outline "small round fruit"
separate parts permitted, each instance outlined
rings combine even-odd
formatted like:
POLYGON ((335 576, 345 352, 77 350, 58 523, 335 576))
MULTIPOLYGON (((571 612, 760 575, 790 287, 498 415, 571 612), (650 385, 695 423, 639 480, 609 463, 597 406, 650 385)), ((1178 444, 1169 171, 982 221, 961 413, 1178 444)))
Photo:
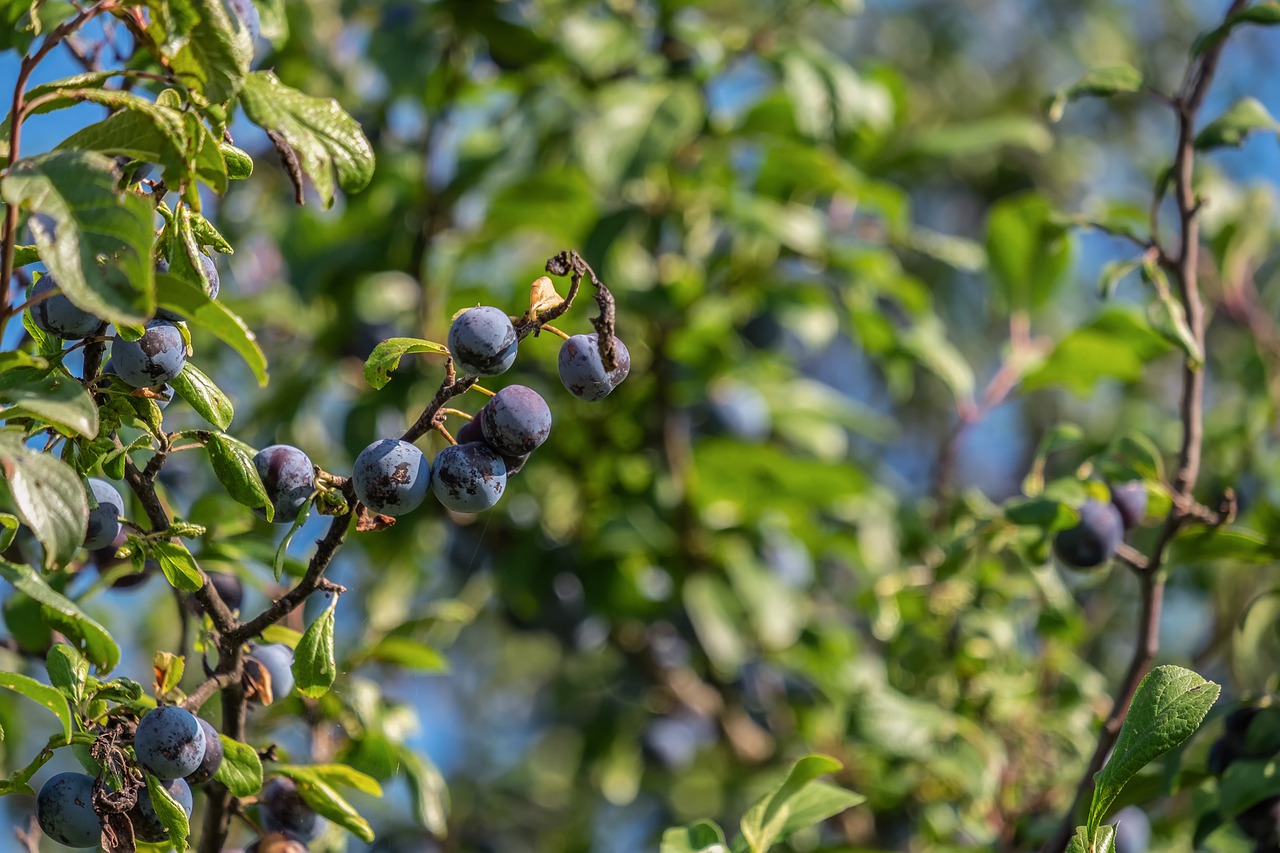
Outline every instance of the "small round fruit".
POLYGON ((473 418, 465 423, 458 430, 456 436, 456 440, 458 444, 464 444, 476 442, 484 442, 485 439, 482 427, 482 409, 473 418))
POLYGON ((408 442, 395 439, 382 439, 371 444, 360 453, 353 466, 352 482, 355 493, 361 502, 373 512, 393 517, 403 515, 417 508, 425 499, 431 480, 431 464, 416 446, 408 442))
POLYGON ((202 762, 207 745, 204 730, 192 713, 178 706, 162 706, 149 711, 138 724, 134 739, 134 748, 138 761, 161 780, 181 779, 196 770, 202 762))
POLYGON ((112 362, 117 375, 126 383, 135 388, 155 388, 163 385, 176 377, 184 368, 186 360, 186 346, 180 330, 174 323, 164 320, 154 320, 146 325, 143 336, 136 341, 126 341, 117 334, 112 350, 112 362))
MULTIPOLYGON (((218 593, 229 610, 236 611, 240 609, 243 603, 244 593, 244 584, 237 575, 222 572, 210 571, 207 575, 211 584, 218 593)), ((197 599, 196 603, 198 612, 204 612, 197 599)))
POLYGON ((1213 742, 1208 753, 1206 764, 1207 773, 1215 777, 1221 777, 1228 767, 1243 755, 1231 741, 1229 737, 1225 736, 1213 742))
POLYGON ((507 475, 505 463, 497 452, 484 443, 469 443, 447 447, 438 454, 433 464, 432 487, 436 496, 445 507, 456 512, 473 513, 485 510, 496 504, 506 487, 507 475))
POLYGON ((245 853, 309 853, 309 849, 302 840, 289 833, 271 833, 256 841, 247 848, 245 853))
POLYGON ((1144 484, 1140 480, 1113 485, 1110 490, 1112 503, 1119 512, 1126 530, 1132 529, 1141 525, 1146 516, 1148 501, 1148 493, 1144 484))
MULTIPOLYGON (((274 524, 292 524, 296 519, 302 507, 315 488, 314 467, 310 459, 298 448, 287 445, 272 445, 261 450, 254 456, 254 463, 274 509, 274 524)), ((254 508, 254 512, 265 520, 265 512, 260 508, 254 508)))
POLYGON ((124 501, 118 490, 105 480, 90 478, 88 482, 93 496, 99 506, 89 511, 84 547, 93 550, 109 545, 123 532, 120 517, 124 515, 124 501))
POLYGON ((1280 841, 1280 796, 1271 796, 1257 803, 1235 817, 1235 823, 1242 833, 1268 848, 1280 841))
POLYGON ((1088 499, 1079 509, 1080 521, 1075 527, 1061 531, 1055 537, 1053 547, 1060 560, 1070 567, 1085 569, 1098 566, 1109 560, 1122 540, 1124 531, 1123 522, 1119 512, 1113 505, 1088 499))
MULTIPOLYGON (((164 842, 169 839, 168 831, 156 813, 148 787, 144 785, 139 791, 135 807, 129 814, 136 834, 139 840, 154 843, 164 842)), ((174 779, 160 782, 162 786, 184 811, 189 820, 193 810, 193 798, 189 784, 183 779, 174 779)))
POLYGON ((530 453, 543 444, 549 436, 552 420, 550 409, 544 399, 534 390, 522 385, 513 385, 502 389, 483 407, 480 413, 481 429, 487 443, 504 456, 519 456, 530 453))
POLYGON ((37 820, 43 832, 56 841, 69 847, 82 848, 97 847, 101 837, 101 824, 98 816, 93 809, 93 778, 83 773, 73 772, 63 772, 52 777, 42 786, 37 799, 37 820))
MULTIPOLYGON (((200 259, 205 280, 205 289, 210 299, 216 299, 220 291, 220 277, 213 259, 201 252, 200 259)), ((168 309, 158 308, 155 313, 155 318, 175 322, 183 320, 183 316, 168 309)), ((156 272, 165 273, 169 272, 170 266, 168 261, 161 259, 156 262, 156 272)))
POLYGON ((592 333, 585 335, 573 335, 562 344, 558 357, 558 369, 562 383, 575 397, 590 402, 601 400, 628 376, 630 368, 630 354, 622 340, 615 337, 615 368, 611 371, 605 370, 598 346, 598 334, 592 333))
MULTIPOLYGON (((81 339, 91 336, 103 326, 103 320, 77 307, 63 293, 57 293, 32 305, 30 311, 36 326, 46 332, 59 338, 69 340, 81 339)), ((52 275, 45 275, 29 289, 28 299, 38 297, 57 289, 58 285, 52 275)))
POLYGON ((1127 806, 1118 812, 1110 822, 1115 825, 1115 833, 1113 841, 1113 850, 1117 853, 1145 853, 1149 846, 1151 835, 1151 826, 1149 818, 1141 809, 1135 806, 1127 806))
MULTIPOLYGON (((290 694, 294 686, 294 677, 291 669, 295 655, 289 647, 281 644, 263 644, 252 647, 247 659, 254 662, 261 668, 259 673, 269 685, 273 702, 282 700, 290 694)), ((262 696, 257 696, 255 700, 262 704, 262 696)))
POLYGON ((311 841, 318 835, 322 827, 319 817, 303 800, 294 781, 286 777, 274 777, 265 783, 259 798, 260 813, 262 827, 269 832, 291 833, 304 841, 311 841))
POLYGON ((470 309, 460 315, 453 321, 448 336, 448 347, 460 374, 500 375, 510 368, 517 354, 518 342, 515 330, 508 316, 498 308, 489 306, 470 309))
POLYGON ((224 750, 222 742, 213 726, 201 718, 197 718, 199 724, 204 733, 205 741, 205 752, 198 767, 184 778, 189 785, 201 785, 211 780, 221 765, 224 755, 224 750))

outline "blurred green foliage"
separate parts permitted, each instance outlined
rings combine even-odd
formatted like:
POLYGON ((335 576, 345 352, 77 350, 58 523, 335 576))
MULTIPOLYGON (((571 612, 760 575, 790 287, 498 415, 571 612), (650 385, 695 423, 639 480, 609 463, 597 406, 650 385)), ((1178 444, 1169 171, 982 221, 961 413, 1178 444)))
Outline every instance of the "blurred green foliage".
MULTIPOLYGON (((1133 95, 1135 67, 1155 89, 1173 89, 1195 38, 1219 23, 1202 4, 1092 2, 803 2, 799 0, 468 0, 352 2, 260 2, 264 30, 256 63, 296 90, 342 103, 372 141, 378 167, 362 193, 308 192, 302 208, 266 137, 238 119, 229 133, 255 160, 254 174, 204 209, 233 247, 221 298, 254 329, 271 365, 265 394, 241 361, 194 335, 201 366, 236 403, 235 435, 256 446, 289 441, 337 474, 374 438, 401 433, 436 392, 442 358, 410 354, 380 392, 364 381, 363 361, 383 338, 443 340, 456 310, 489 303, 519 315, 547 257, 576 247, 612 289, 633 365, 629 380, 600 404, 579 403, 558 385, 555 337, 528 338, 509 380, 537 388, 553 404, 554 430, 494 511, 474 518, 424 512, 381 532, 353 535, 332 575, 351 589, 336 609, 337 679, 323 698, 271 706, 251 719, 252 743, 276 739, 294 763, 341 761, 389 785, 387 798, 351 797, 380 834, 373 850, 425 850, 434 831, 447 851, 653 850, 664 828, 713 817, 730 826, 805 753, 828 753, 844 765, 833 777, 867 802, 779 847, 799 851, 1035 849, 1068 806, 1132 647, 1139 585, 1122 567, 1082 578, 1049 561, 1050 532, 1072 524, 1091 475, 1147 480, 1154 518, 1170 505, 1164 463, 1180 446, 1176 388, 1186 342, 1129 242, 1112 234, 1146 228, 1151 191, 1173 155, 1172 125, 1160 103, 1133 95), (1047 99, 1093 67, 1112 70, 1052 102, 1047 99)), ((1190 529, 1174 543, 1162 657, 1225 684, 1223 708, 1276 690, 1275 580, 1280 464, 1274 439, 1280 376, 1275 260, 1274 140, 1267 134, 1199 161, 1207 253, 1203 286, 1213 316, 1204 358, 1210 385, 1201 499, 1211 505, 1230 487, 1240 503, 1233 530, 1190 529)), ((1246 849, 1218 808, 1202 735, 1137 776, 1115 807, 1138 802, 1154 821, 1154 848, 1188 850, 1197 820, 1211 850, 1246 849)), ((271 537, 217 488, 210 470, 177 460, 167 489, 179 514, 210 529, 197 555, 203 567, 240 572, 262 596, 275 593, 271 537)), ((1200 147, 1234 145, 1275 124, 1260 102, 1232 105, 1269 61, 1276 33, 1244 27, 1232 43, 1200 147)), ((25 726, 9 696, 0 696, 6 771, 30 760, 7 752, 25 726)), ((175 618, 156 611, 137 630, 143 648, 171 648, 175 618)), ((284 571, 296 575, 318 528, 295 535, 284 571)), ((85 606, 105 620, 125 607, 102 598, 85 606)), ((589 331, 583 307, 560 327, 589 331)), ((287 623, 297 633, 322 613, 318 608, 287 623)), ((697 850, 705 825, 672 850, 697 850)), ((312 849, 345 850, 337 831, 312 849)), ((1132 538, 1143 549, 1159 534, 1154 526, 1132 538)), ((22 644, 21 613, 6 622, 22 644)))

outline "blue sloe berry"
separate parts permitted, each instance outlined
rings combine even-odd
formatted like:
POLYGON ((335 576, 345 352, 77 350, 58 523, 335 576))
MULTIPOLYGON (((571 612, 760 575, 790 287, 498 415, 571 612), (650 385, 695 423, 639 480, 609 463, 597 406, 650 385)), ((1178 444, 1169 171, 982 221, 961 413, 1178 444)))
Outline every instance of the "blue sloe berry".
POLYGON ((203 731, 205 739, 205 751, 200 763, 185 779, 189 785, 201 785, 211 780, 221 765, 224 755, 224 748, 222 742, 213 726, 203 719, 197 718, 198 723, 203 731))
MULTIPOLYGON (((200 260, 205 281, 205 289, 210 299, 216 299, 220 291, 220 278, 217 268, 213 259, 204 253, 200 253, 200 260)), ((183 320, 183 316, 166 308, 157 308, 154 318, 175 322, 183 320)), ((168 273, 170 269, 170 263, 163 259, 159 259, 156 264, 156 272, 161 273, 168 273)))
POLYGON ((112 360, 116 374, 126 383, 135 388, 154 388, 165 384, 181 373, 186 361, 186 346, 181 332, 174 323, 163 320, 153 320, 147 324, 143 336, 134 341, 126 341, 117 334, 112 350, 112 360))
POLYGON ((628 376, 630 368, 630 354, 622 340, 615 337, 615 349, 616 365, 613 371, 605 370, 598 346, 598 333, 582 335, 573 335, 562 344, 558 357, 558 368, 561 381, 570 393, 582 400, 593 402, 604 398, 628 376))
POLYGON ((1053 543, 1054 551, 1062 562, 1071 567, 1084 569, 1096 567, 1109 560, 1122 540, 1124 528, 1120 512, 1111 504, 1088 500, 1079 509, 1079 523, 1074 527, 1058 532, 1053 543))
POLYGON ((192 713, 178 706, 161 706, 150 711, 139 721, 134 739, 135 756, 141 764, 162 780, 180 779, 192 773, 201 764, 206 748, 205 731, 192 713))
MULTIPOLYGON (((92 335, 104 324, 101 319, 77 307, 63 293, 58 293, 31 306, 30 311, 36 326, 49 334, 66 340, 81 339, 92 335)), ((55 290, 58 286, 53 276, 45 275, 31 287, 28 297, 33 298, 55 290)))
POLYGON ((1144 853, 1149 846, 1151 835, 1151 826, 1149 818, 1140 808, 1130 805, 1120 810, 1110 822, 1116 825, 1113 846, 1115 853, 1144 853))
MULTIPOLYGON (((210 571, 206 573, 209 580, 230 611, 239 610, 243 603, 244 593, 244 586, 239 576, 230 573, 214 571, 210 571)), ((194 596, 191 598, 192 608, 197 615, 203 615, 204 609, 202 604, 194 596)))
POLYGON ((371 444, 360 453, 354 463, 352 477, 353 488, 359 500, 375 513, 391 516, 403 515, 418 507, 425 498, 430 484, 431 464, 417 447, 408 442, 395 439, 382 439, 371 444))
MULTIPOLYGON (((138 840, 153 843, 163 842, 169 839, 169 834, 155 810, 149 789, 145 785, 139 790, 137 801, 134 808, 129 814, 138 840)), ((162 786, 179 805, 190 819, 193 809, 193 797, 189 784, 183 778, 161 781, 162 786)))
POLYGON ((51 777, 42 787, 37 798, 37 820, 43 832, 52 839, 67 846, 77 848, 98 847, 101 835, 100 819, 93 809, 93 778, 83 773, 73 772, 64 772, 51 777))
POLYGON ((1144 484, 1140 481, 1132 481, 1112 486, 1110 491, 1112 503, 1120 513, 1125 529, 1128 530, 1141 525, 1146 516, 1148 501, 1148 493, 1144 484))
MULTIPOLYGON (((481 412, 471 420, 466 422, 457 432, 456 439, 459 444, 463 444, 479 442, 488 444, 483 434, 481 412)), ((509 455, 498 451, 502 457, 507 469, 507 476, 510 477, 520 472, 532 453, 526 453, 515 455, 509 455)))
POLYGON ((490 508, 498 501, 506 487, 507 473, 504 461, 497 452, 484 443, 469 443, 447 447, 438 454, 433 465, 432 486, 435 495, 446 508, 458 512, 474 513, 490 508))
POLYGON ((1259 843, 1258 849, 1270 849, 1280 842, 1280 796, 1272 796, 1258 802, 1235 817, 1235 823, 1242 833, 1259 843))
MULTIPOLYGON (((261 644, 253 647, 246 660, 256 665, 257 671, 252 673, 257 680, 265 682, 269 687, 272 701, 281 701, 290 694, 294 686, 294 677, 292 671, 294 653, 289 647, 281 644, 261 644)), ((255 697, 256 701, 263 704, 261 695, 255 697)))
MULTIPOLYGON (((314 467, 310 459, 298 448, 287 445, 272 445, 261 450, 254 457, 255 466, 274 509, 274 524, 292 524, 315 487, 314 476, 314 467)), ((265 519, 265 512, 260 508, 254 508, 254 512, 260 517, 265 519)))
POLYGON ((269 832, 291 833, 303 841, 311 841, 318 835, 322 827, 319 817, 305 802, 298 791, 296 783, 288 777, 274 777, 265 784, 259 797, 260 813, 262 828, 269 832))
POLYGON ((270 833, 256 841, 246 849, 244 853, 309 853, 309 849, 301 839, 290 833, 270 833))
POLYGON ((509 318, 501 309, 489 306, 470 309, 461 314, 453 321, 448 336, 448 347, 460 374, 498 375, 509 369, 515 360, 518 344, 515 330, 509 318))
POLYGON ((479 415, 483 435, 488 444, 504 456, 518 456, 530 453, 546 441, 550 433, 552 418, 550 410, 544 399, 534 390, 522 385, 513 385, 502 389, 483 407, 479 415))
POLYGON ((88 482, 92 494, 99 506, 89 511, 84 547, 92 550, 102 548, 112 543, 123 532, 120 517, 124 515, 124 501, 118 490, 105 480, 90 478, 88 482))
MULTIPOLYGON (((158 396, 150 397, 161 411, 164 411, 177 394, 172 385, 165 383, 150 389, 158 396)), ((118 375, 113 359, 108 359, 102 370, 103 375, 118 375)))

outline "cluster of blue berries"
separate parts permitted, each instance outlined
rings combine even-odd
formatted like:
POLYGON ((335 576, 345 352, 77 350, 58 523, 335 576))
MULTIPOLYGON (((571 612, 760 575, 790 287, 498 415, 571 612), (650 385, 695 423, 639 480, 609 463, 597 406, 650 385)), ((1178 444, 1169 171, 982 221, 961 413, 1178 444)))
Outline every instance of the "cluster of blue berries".
POLYGON ((1090 499, 1079 507, 1079 521, 1074 527, 1058 532, 1053 543, 1054 552, 1066 566, 1077 569, 1091 569, 1106 563, 1115 553, 1127 531, 1142 524, 1146 516, 1148 497, 1145 485, 1137 481, 1113 485, 1110 489, 1110 501, 1106 503, 1090 499))
MULTIPOLYGON (((213 778, 223 759, 223 745, 210 724, 178 706, 163 706, 148 712, 139 722, 134 737, 134 753, 139 765, 158 780, 161 786, 190 818, 193 807, 191 786, 204 784, 213 778)), ((63 772, 45 782, 37 798, 37 819, 44 833, 66 846, 79 848, 97 847, 102 833, 100 820, 93 807, 93 777, 79 772, 63 772)), ((139 787, 136 803, 128 815, 138 840, 155 843, 169 840, 168 831, 157 814, 148 787, 139 787)))
MULTIPOLYGON (((184 318, 168 309, 159 309, 138 340, 129 341, 115 334, 106 372, 114 374, 130 387, 157 391, 157 404, 164 405, 172 398, 172 390, 167 384, 182 372, 188 355, 186 342, 178 325, 184 318)), ((45 297, 31 306, 31 315, 35 325, 46 333, 65 340, 80 340, 105 331, 107 326, 101 319, 75 305, 57 289, 58 285, 52 275, 46 275, 33 285, 29 294, 30 298, 45 297)), ((216 298, 220 290, 219 274, 212 259, 202 254, 200 258, 207 292, 211 298, 216 298)), ((169 264, 161 259, 157 264, 157 272, 168 272, 169 264)))
MULTIPOLYGON (((134 755, 140 767, 155 778, 189 818, 193 808, 192 786, 199 786, 213 779, 225 757, 222 741, 211 724, 179 706, 160 706, 143 715, 136 728, 133 743, 134 755)), ((37 797, 37 820, 46 835, 69 847, 97 847, 102 831, 99 817, 93 808, 93 777, 83 773, 63 772, 48 779, 37 797)), ((269 832, 286 833, 300 844, 313 839, 321 829, 319 818, 302 801, 292 780, 276 779, 267 784, 260 799, 261 825, 269 832)), ((261 703, 286 696, 293 688, 293 652, 286 645, 269 644, 252 647, 245 662, 256 690, 252 698, 261 703)), ((128 814, 138 840, 156 843, 168 841, 168 832, 156 812, 147 786, 139 787, 136 804, 128 814)))

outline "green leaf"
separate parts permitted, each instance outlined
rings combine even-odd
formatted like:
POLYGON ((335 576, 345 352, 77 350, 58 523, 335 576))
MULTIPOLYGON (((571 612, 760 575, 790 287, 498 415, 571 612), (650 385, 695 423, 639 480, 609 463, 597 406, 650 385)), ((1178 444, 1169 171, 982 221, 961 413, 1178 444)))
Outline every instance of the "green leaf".
POLYGON ((708 820, 701 820, 687 826, 671 828, 665 831, 662 837, 659 853, 728 853, 729 849, 722 830, 717 824, 708 820))
POLYGON ((231 312, 222 302, 211 299, 201 286, 170 275, 160 274, 156 276, 160 286, 160 305, 181 314, 191 324, 209 331, 237 352, 246 362, 262 387, 267 385, 267 361, 254 335, 241 318, 231 312))
POLYGON ((302 169, 315 185, 325 208, 331 207, 334 199, 334 171, 339 185, 345 192, 356 192, 369 184, 374 171, 374 151, 359 125, 334 100, 310 97, 281 83, 273 72, 259 72, 248 75, 241 97, 241 104, 248 118, 264 129, 280 134, 296 153, 302 169))
POLYGON ((298 792, 309 806, 320 815, 346 829, 367 843, 373 841, 375 836, 367 821, 326 781, 321 773, 317 773, 314 767, 290 766, 279 766, 274 771, 291 778, 297 783, 298 792))
POLYGON ((253 47, 250 34, 244 25, 221 0, 170 0, 166 3, 149 4, 164 14, 157 14, 150 29, 161 44, 161 51, 169 57, 173 69, 184 84, 202 93, 210 103, 224 103, 235 97, 246 81, 253 55, 253 47))
POLYGON ((1231 763, 1224 772, 1218 787, 1218 809, 1224 819, 1230 820, 1265 799, 1280 795, 1280 759, 1249 760, 1242 758, 1231 763))
POLYGON ((946 125, 924 132, 915 139, 912 148, 913 152, 926 157, 941 158, 972 157, 1006 148, 1019 148, 1042 154, 1052 148, 1053 136, 1042 122, 1024 115, 1015 114, 946 125))
POLYGON ((57 688, 73 702, 78 703, 84 698, 89 671, 89 662, 77 649, 65 643, 56 643, 50 649, 46 658, 46 668, 52 685, 57 688))
POLYGON ((1197 135, 1194 142, 1196 150, 1207 150, 1219 147, 1238 147, 1243 145, 1249 133, 1260 130, 1275 131, 1280 130, 1280 123, 1272 116, 1261 102, 1252 97, 1246 97, 1237 101, 1220 116, 1205 127, 1197 135))
POLYGON ((115 324, 141 324, 155 311, 154 286, 151 256, 153 209, 143 197, 116 189, 117 174, 113 159, 90 151, 60 151, 20 160, 0 183, 0 195, 6 203, 29 210, 28 224, 43 260, 64 294, 78 307, 115 324), (100 267, 98 257, 111 258, 110 263, 100 267))
POLYGON ((751 853, 763 853, 798 829, 812 824, 863 801, 862 796, 832 788, 848 796, 838 798, 826 793, 813 794, 808 790, 820 776, 838 771, 844 765, 827 755, 812 754, 801 758, 793 764, 782 784, 752 806, 742 818, 741 831, 751 853), (827 808, 836 809, 828 813, 827 808))
POLYGON ((1065 278, 1071 259, 1071 244, 1068 232, 1045 199, 1032 192, 1005 197, 994 205, 988 218, 986 244, 991 274, 1008 305, 1015 310, 1031 310, 1044 305, 1065 278))
POLYGON ((0 374, 0 403, 9 403, 12 407, 3 412, 5 417, 29 415, 45 421, 67 436, 81 435, 91 438, 97 435, 99 425, 97 405, 81 384, 60 370, 40 370, 35 368, 19 367, 0 374))
POLYGON ((194 559, 185 546, 177 542, 165 541, 151 542, 152 553, 169 583, 177 589, 187 592, 193 592, 203 587, 203 581, 194 559))
POLYGON ((146 774, 146 783, 153 810, 168 834, 168 843, 173 845, 177 853, 183 853, 187 848, 187 837, 190 833, 188 817, 182 806, 178 804, 164 787, 162 781, 150 774, 146 774))
POLYGON ((1280 560, 1280 541, 1255 531, 1236 526, 1212 527, 1198 527, 1186 528, 1174 539, 1170 549, 1169 560, 1177 565, 1202 564, 1218 560, 1228 560, 1245 563, 1268 564, 1280 560))
POLYGON ((68 91, 68 95, 77 100, 89 101, 116 110, 104 120, 86 127, 59 143, 57 150, 75 151, 85 149, 158 164, 166 170, 166 178, 176 185, 189 171, 186 155, 188 145, 187 128, 183 112, 128 92, 93 88, 68 91))
POLYGON ((344 764, 316 764, 314 765, 281 765, 276 769, 280 774, 289 776, 297 781, 308 780, 319 780, 331 786, 341 786, 351 788, 374 797, 381 797, 383 792, 380 784, 372 777, 344 764))
POLYGON ((1055 94, 1050 102, 1048 110, 1050 121, 1055 122, 1060 120, 1067 103, 1085 97, 1110 97, 1120 94, 1135 93, 1141 91, 1144 83, 1143 77, 1140 71, 1128 64, 1120 64, 1111 66, 1089 69, 1080 80, 1055 94))
POLYGON ((283 644, 295 650, 302 636, 300 632, 282 625, 276 624, 263 629, 261 636, 264 642, 283 644))
POLYGON ((927 315, 900 336, 899 343, 904 351, 918 359, 921 364, 943 381, 957 400, 969 400, 973 396, 975 381, 972 369, 960 351, 946 338, 946 330, 940 319, 933 315, 927 315))
POLYGON ((181 372, 169 383, 177 394, 181 397, 205 420, 223 430, 227 429, 234 418, 234 409, 230 400, 209 378, 188 360, 181 372))
POLYGON ((118 646, 105 628, 82 612, 77 605, 49 587, 41 575, 29 566, 12 564, 0 559, 0 574, 16 588, 42 605, 45 619, 75 643, 100 673, 107 673, 118 663, 120 654, 118 646))
POLYGON ((20 519, 16 516, 9 513, 0 512, 0 552, 7 550, 12 543, 21 524, 20 519))
POLYGON ((287 556, 287 551, 293 537, 306 521, 315 499, 310 496, 304 503, 289 529, 282 538, 273 558, 273 568, 274 578, 278 582, 282 576, 287 556))
POLYGON ((1189 670, 1167 664, 1154 669, 1143 678, 1131 702, 1111 757, 1098 774, 1088 821, 1090 829, 1096 831, 1125 784, 1140 770, 1163 753, 1178 746, 1193 735, 1219 695, 1220 687, 1189 670))
POLYGON ((381 389, 389 382, 391 373, 397 368, 402 357, 411 353, 430 353, 448 355, 450 350, 442 344, 415 338, 391 338, 378 344, 365 362, 364 375, 367 382, 375 389, 381 389))
POLYGON ((1169 350, 1170 343, 1136 310, 1115 306, 1089 323, 1076 329, 1059 341, 1053 351, 1040 367, 1029 373, 1023 380, 1023 391, 1030 391, 1053 386, 1062 386, 1081 397, 1087 397, 1097 382, 1105 377, 1132 383, 1140 379, 1147 362, 1169 350))
POLYGON ((246 797, 254 795, 261 791, 263 784, 263 769, 257 751, 250 746, 220 734, 224 753, 223 762, 215 773, 214 778, 229 789, 232 795, 238 797, 246 797))
POLYGON ((50 710, 62 723, 65 741, 70 741, 72 728, 72 714, 66 697, 58 689, 17 673, 0 672, 0 686, 26 697, 50 710))
POLYGON ((437 838, 445 838, 448 832, 447 819, 450 807, 449 795, 444 777, 431 761, 403 744, 399 750, 399 756, 409 789, 416 820, 437 838))
POLYGON ((370 660, 389 663, 412 670, 431 672, 446 672, 450 669, 448 660, 436 649, 409 637, 391 635, 383 638, 359 655, 360 661, 370 660))
POLYGON ((224 160, 228 179, 233 180, 245 180, 253 174, 253 160, 247 152, 229 143, 222 142, 218 145, 224 160))
POLYGON ((83 544, 88 522, 88 506, 85 488, 78 474, 69 466, 51 455, 30 450, 23 443, 20 435, 12 431, 2 431, 0 435, 0 469, 7 481, 19 514, 44 547, 46 567, 64 566, 83 544))
POLYGON ((1079 515, 1073 508, 1062 502, 1045 498, 1034 498, 1027 500, 1015 500, 1005 506, 1005 516, 1011 523, 1021 526, 1028 526, 1042 528, 1047 532, 1065 529, 1073 526, 1079 521, 1079 515))
POLYGON ((252 458, 239 442, 232 442, 220 433, 211 433, 205 443, 215 475, 229 495, 240 504, 253 508, 264 508, 269 521, 273 515, 273 507, 252 458))
POLYGON ((39 262, 40 258, 38 249, 35 245, 29 246, 18 245, 15 250, 14 270, 30 264, 39 262))
POLYGON ((292 669, 297 688, 302 695, 314 699, 324 695, 336 679, 336 663, 334 657, 334 623, 337 598, 335 597, 329 605, 304 633, 296 649, 292 669))
POLYGON ((1280 4, 1273 2, 1264 2, 1249 6, 1232 16, 1221 26, 1200 36, 1193 45, 1191 53, 1193 57, 1198 56, 1206 50, 1228 36, 1235 27, 1242 24, 1254 24, 1262 26, 1273 26, 1280 23, 1280 4))

